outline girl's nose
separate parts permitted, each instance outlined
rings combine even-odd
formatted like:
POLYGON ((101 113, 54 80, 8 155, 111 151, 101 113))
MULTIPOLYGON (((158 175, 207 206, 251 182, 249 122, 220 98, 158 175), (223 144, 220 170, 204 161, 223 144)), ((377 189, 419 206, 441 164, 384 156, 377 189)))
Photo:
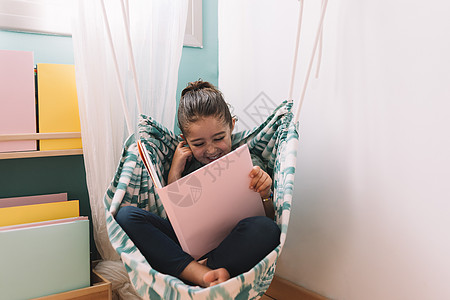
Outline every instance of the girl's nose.
POLYGON ((207 147, 206 152, 208 154, 214 154, 215 150, 214 146, 211 144, 210 143, 207 147))

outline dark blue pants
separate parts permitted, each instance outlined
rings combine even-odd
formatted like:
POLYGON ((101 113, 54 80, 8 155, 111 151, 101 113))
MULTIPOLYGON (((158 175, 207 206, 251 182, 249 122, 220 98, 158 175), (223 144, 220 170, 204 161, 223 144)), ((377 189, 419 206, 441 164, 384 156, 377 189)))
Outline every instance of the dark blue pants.
MULTIPOLYGON (((116 220, 154 269, 163 273, 178 277, 188 264, 194 260, 191 256, 183 251, 178 241, 174 231, 169 221, 147 211, 131 206, 125 206, 120 209, 116 216, 116 220)), ((280 230, 274 221, 266 217, 259 216, 247 218, 240 221, 232 231, 217 248, 213 250, 202 258, 207 258, 207 266, 212 269, 225 268, 233 277, 249 270, 261 260, 279 244, 280 230)))

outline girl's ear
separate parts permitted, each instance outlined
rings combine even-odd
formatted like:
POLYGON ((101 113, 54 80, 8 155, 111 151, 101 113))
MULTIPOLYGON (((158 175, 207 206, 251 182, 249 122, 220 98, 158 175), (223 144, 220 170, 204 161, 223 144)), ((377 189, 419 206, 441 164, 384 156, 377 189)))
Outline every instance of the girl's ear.
POLYGON ((235 126, 236 120, 235 116, 234 118, 233 116, 232 121, 231 132, 233 132, 235 126))

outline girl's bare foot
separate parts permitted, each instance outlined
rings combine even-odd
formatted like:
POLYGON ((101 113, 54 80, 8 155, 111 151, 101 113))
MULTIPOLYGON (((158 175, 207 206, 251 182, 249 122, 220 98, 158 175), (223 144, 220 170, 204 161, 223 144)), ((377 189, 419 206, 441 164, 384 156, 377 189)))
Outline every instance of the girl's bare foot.
POLYGON ((230 278, 230 275, 228 271, 224 268, 218 268, 220 269, 215 269, 208 272, 204 274, 203 278, 203 282, 204 282, 206 286, 213 286, 226 281, 230 278))
MULTIPOLYGON (((215 285, 225 281, 229 279, 230 275, 225 268, 221 268, 213 270, 202 264, 196 261, 193 261, 181 272, 180 277, 182 279, 203 287, 207 287, 215 285)), ((206 264, 206 262, 201 262, 206 264)))

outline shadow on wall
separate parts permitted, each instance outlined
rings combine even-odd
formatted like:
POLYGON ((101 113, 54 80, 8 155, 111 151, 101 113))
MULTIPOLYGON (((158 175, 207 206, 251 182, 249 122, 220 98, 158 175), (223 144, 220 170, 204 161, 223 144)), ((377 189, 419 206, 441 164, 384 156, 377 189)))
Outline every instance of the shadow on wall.
POLYGON ((320 289, 325 285, 314 286, 315 282, 329 283, 327 290, 329 286, 339 285, 344 289, 349 289, 352 283, 347 282, 345 274, 346 270, 342 268, 342 261, 351 260, 349 256, 349 244, 355 224, 353 215, 355 203, 352 203, 354 198, 350 185, 352 178, 352 172, 349 168, 347 155, 352 152, 348 149, 349 142, 343 140, 337 141, 333 136, 338 129, 345 132, 345 128, 326 128, 323 123, 318 122, 322 118, 315 118, 308 121, 305 117, 303 124, 308 123, 308 127, 313 127, 314 131, 302 132, 301 126, 299 131, 300 139, 297 161, 293 200, 290 223, 286 243, 277 268, 277 275, 323 295, 327 294, 320 289), (341 282, 336 282, 335 273, 342 273, 340 277, 341 282), (301 270, 308 270, 307 274, 301 270), (335 228, 331 232, 329 228, 335 228))

